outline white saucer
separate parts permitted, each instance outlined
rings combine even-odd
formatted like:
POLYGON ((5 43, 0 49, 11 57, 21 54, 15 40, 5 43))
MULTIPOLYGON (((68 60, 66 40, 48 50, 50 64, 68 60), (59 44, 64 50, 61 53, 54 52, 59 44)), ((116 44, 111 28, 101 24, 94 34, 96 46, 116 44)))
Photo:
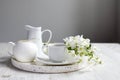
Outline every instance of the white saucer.
POLYGON ((43 63, 41 64, 50 65, 67 65, 74 64, 80 61, 78 60, 80 59, 70 59, 72 60, 68 59, 64 60, 66 61, 60 62, 53 62, 50 60, 46 58, 45 60, 45 58, 41 58, 37 57, 35 63, 39 65, 39 64, 43 63))

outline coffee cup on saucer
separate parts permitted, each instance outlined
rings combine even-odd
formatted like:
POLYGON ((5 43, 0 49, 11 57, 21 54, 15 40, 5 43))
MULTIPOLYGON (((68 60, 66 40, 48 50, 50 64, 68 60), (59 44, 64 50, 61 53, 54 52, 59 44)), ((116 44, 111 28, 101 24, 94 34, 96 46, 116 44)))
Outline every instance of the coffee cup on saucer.
POLYGON ((53 61, 54 62, 61 62, 65 60, 65 55, 66 57, 65 52, 65 45, 62 43, 54 43, 52 44, 48 44, 47 47, 45 45, 44 49, 45 47, 47 51, 46 53, 49 58, 49 60, 53 61))

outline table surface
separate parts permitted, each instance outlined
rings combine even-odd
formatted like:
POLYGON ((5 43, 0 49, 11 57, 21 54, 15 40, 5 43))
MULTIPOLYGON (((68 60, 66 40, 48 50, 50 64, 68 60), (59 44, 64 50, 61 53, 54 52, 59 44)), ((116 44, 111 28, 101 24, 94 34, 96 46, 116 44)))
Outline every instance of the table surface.
POLYGON ((98 49, 98 53, 100 54, 98 54, 102 60, 103 62, 103 64, 99 65, 97 65, 91 68, 92 69, 82 70, 81 72, 81 70, 73 72, 68 73, 54 74, 49 74, 35 73, 24 71, 18 69, 12 66, 10 61, 10 57, 7 52, 11 46, 6 43, 0 43, 0 80, 120 80, 120 44, 116 43, 93 43, 93 45, 95 45, 98 49))

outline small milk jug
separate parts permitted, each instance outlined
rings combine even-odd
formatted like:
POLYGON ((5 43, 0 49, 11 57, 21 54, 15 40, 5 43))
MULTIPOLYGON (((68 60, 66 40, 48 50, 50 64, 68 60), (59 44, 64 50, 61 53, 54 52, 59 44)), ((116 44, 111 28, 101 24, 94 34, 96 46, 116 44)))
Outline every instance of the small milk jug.
POLYGON ((44 32, 48 31, 50 34, 50 36, 47 42, 48 43, 49 43, 52 37, 52 33, 51 30, 47 29, 42 31, 42 29, 41 31, 42 27, 35 27, 28 25, 25 26, 25 27, 28 32, 28 36, 27 34, 28 40, 31 40, 37 45, 38 49, 37 57, 45 58, 49 57, 43 53, 43 49, 41 48, 43 48, 42 35, 44 32))
POLYGON ((13 46, 11 50, 8 51, 8 52, 12 57, 21 62, 29 62, 33 61, 36 57, 36 53, 38 52, 38 48, 37 47, 32 41, 26 40, 19 40, 17 43, 11 42, 8 43, 13 46))

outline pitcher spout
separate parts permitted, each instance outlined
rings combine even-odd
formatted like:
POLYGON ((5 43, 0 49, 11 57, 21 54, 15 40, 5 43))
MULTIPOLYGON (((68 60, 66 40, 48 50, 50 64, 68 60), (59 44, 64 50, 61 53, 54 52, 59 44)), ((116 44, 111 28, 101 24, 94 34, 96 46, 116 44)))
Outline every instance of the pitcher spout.
POLYGON ((25 25, 25 29, 28 30, 40 30, 41 32, 41 27, 34 27, 30 25, 25 25))
POLYGON ((28 30, 33 29, 33 26, 29 25, 25 25, 25 29, 28 30))

